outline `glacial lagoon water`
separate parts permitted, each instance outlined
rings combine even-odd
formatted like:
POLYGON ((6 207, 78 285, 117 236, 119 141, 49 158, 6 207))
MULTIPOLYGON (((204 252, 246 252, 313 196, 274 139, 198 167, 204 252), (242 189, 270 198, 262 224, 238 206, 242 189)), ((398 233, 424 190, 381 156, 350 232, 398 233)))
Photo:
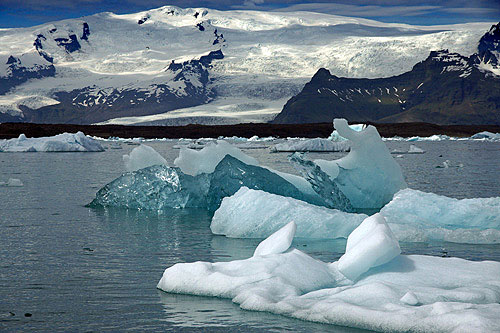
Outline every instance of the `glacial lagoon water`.
MULTIPOLYGON (((229 300, 164 293, 155 289, 164 269, 178 262, 207 261, 226 261, 250 257, 260 240, 241 240, 212 235, 209 228, 211 215, 203 210, 173 210, 162 213, 114 209, 100 210, 86 208, 98 189, 124 172, 122 157, 135 147, 121 142, 122 149, 109 149, 102 153, 0 153, 0 182, 16 177, 24 183, 23 187, 0 187, 0 330, 72 331, 123 330, 246 331, 323 331, 354 332, 359 330, 301 321, 267 313, 244 311, 229 300)), ((415 142, 426 154, 394 156, 403 169, 409 187, 457 198, 500 196, 500 143, 477 141, 415 142), (441 167, 447 159, 451 167, 441 167)), ((444 243, 401 243, 403 253, 459 257, 471 260, 500 260, 500 245, 475 245, 444 243)), ((344 252, 345 240, 319 241, 298 239, 291 245, 323 261, 336 261, 344 252)), ((295 172, 284 153, 270 154, 265 148, 244 151, 265 164, 281 171, 295 172)), ((151 146, 172 163, 179 151, 171 148, 175 142, 149 142, 151 146)), ((336 159, 344 153, 310 153, 309 158, 336 159)), ((389 150, 409 148, 409 142, 388 141, 389 150)))

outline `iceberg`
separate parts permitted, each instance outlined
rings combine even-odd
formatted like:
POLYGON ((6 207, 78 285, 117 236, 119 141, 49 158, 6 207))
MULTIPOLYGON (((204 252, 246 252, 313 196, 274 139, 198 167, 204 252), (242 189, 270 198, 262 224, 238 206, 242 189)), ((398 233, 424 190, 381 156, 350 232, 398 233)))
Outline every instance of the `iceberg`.
MULTIPOLYGON (((334 119, 334 127, 342 137, 349 139, 352 148, 348 155, 340 159, 332 161, 323 160, 307 161, 300 155, 296 153, 290 159, 306 179, 311 182, 313 189, 319 193, 322 198, 331 197, 333 201, 344 203, 346 198, 349 204, 356 209, 380 208, 390 201, 396 192, 407 187, 400 167, 392 157, 375 127, 371 125, 359 132, 350 129, 345 119, 334 119)), ((342 205, 333 207, 343 209, 342 205)))
POLYGON ((10 179, 6 182, 0 182, 0 186, 13 187, 20 187, 24 186, 24 185, 20 179, 12 178, 8 178, 10 179))
POLYGON ((277 144, 269 148, 271 152, 345 152, 350 150, 350 147, 347 141, 343 141, 335 142, 327 139, 317 138, 305 140, 295 141, 289 141, 277 144))
POLYGON ((485 131, 474 134, 471 138, 474 139, 485 139, 493 141, 499 141, 500 139, 500 133, 493 133, 488 131, 485 131))
POLYGON ((259 190, 250 189, 242 186, 234 195, 223 199, 219 208, 215 211, 210 228, 213 233, 235 238, 264 238, 281 228, 293 220, 297 226, 296 237, 324 239, 345 238, 368 216, 364 214, 353 214, 334 209, 316 206, 300 200, 269 193, 259 190))
POLYGON ((391 152, 393 154, 422 154, 426 152, 422 149, 412 144, 411 144, 408 150, 400 150, 396 149, 391 152))
MULTIPOLYGON (((262 255, 256 255, 248 259, 225 262, 208 262, 178 263, 165 270, 156 288, 167 292, 228 298, 245 310, 264 311, 305 320, 384 332, 390 331, 495 332, 500 330, 500 263, 491 261, 476 262, 455 258, 446 258, 418 255, 399 255, 394 249, 394 240, 389 236, 388 245, 378 239, 371 239, 371 229, 383 226, 378 219, 374 224, 360 225, 358 242, 346 250, 344 257, 366 242, 376 251, 360 251, 349 259, 352 265, 367 267, 367 262, 374 263, 354 281, 349 279, 342 273, 347 268, 339 262, 328 263, 322 262, 296 249, 282 250, 289 242, 293 229, 289 224, 269 238, 282 245, 278 250, 262 255)), ((375 230, 376 234, 387 235, 385 230, 375 230)))
MULTIPOLYGON (((444 241, 459 243, 486 244, 500 243, 500 198, 456 199, 410 189, 405 189, 398 192, 392 201, 380 211, 398 240, 409 242, 444 241)), ((368 215, 348 213, 339 210, 320 207, 295 199, 243 187, 232 196, 224 198, 220 206, 215 212, 210 226, 213 233, 235 238, 264 238, 293 220, 297 225, 296 237, 322 239, 346 238, 368 215)))
POLYGON ((108 184, 98 191, 95 199, 88 205, 92 207, 119 207, 135 209, 162 210, 166 208, 181 208, 196 207, 214 210, 218 208, 223 198, 235 194, 242 186, 316 203, 321 203, 320 198, 307 195, 285 179, 265 168, 246 164, 230 155, 226 155, 217 165, 212 173, 200 173, 195 176, 184 173, 181 168, 162 165, 156 165, 125 174, 108 184))
POLYGON ((409 241, 439 240, 460 243, 488 244, 493 243, 500 243, 500 197, 465 199, 457 199, 410 189, 405 189, 398 192, 391 201, 381 210, 381 214, 385 216, 392 229, 398 236, 398 240, 409 241))
POLYGON ((0 152, 101 152, 105 150, 100 143, 81 132, 73 133, 64 133, 50 137, 28 138, 22 133, 17 139, 0 140, 0 152))
POLYGON ((123 155, 123 160, 125 165, 125 169, 129 172, 135 171, 154 165, 167 165, 167 161, 157 152, 151 147, 143 144, 135 148, 128 154, 123 155))

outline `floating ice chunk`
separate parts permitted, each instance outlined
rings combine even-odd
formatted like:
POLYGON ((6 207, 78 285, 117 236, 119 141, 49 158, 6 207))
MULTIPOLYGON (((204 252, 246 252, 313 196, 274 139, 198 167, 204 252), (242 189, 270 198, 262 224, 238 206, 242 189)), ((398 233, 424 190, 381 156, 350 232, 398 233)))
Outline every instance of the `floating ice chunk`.
MULTIPOLYGON (((330 197, 338 197, 333 201, 344 202, 344 196, 354 208, 380 208, 390 201, 395 192, 407 187, 400 167, 391 156, 375 127, 370 125, 360 132, 350 129, 345 119, 334 119, 334 126, 340 135, 350 140, 351 150, 347 156, 334 161, 318 160, 312 162, 304 160, 300 155, 294 154, 290 160, 301 170, 303 176, 312 183, 314 190, 324 197, 331 192, 330 197), (325 179, 324 175, 319 173, 319 168, 329 176, 325 179)), ((345 209, 339 206, 333 206, 340 209, 345 209)))
POLYGON ((6 182, 0 182, 0 186, 15 187, 20 187, 24 186, 24 185, 20 179, 12 178, 8 178, 10 179, 6 182))
POLYGON ((422 154, 426 152, 422 149, 412 144, 407 151, 405 150, 400 150, 396 149, 391 152, 393 154, 422 154))
POLYGON ((165 270, 157 286, 161 291, 228 298, 247 310, 266 311, 305 320, 379 331, 495 332, 500 330, 500 285, 497 280, 500 275, 500 263, 491 261, 474 262, 456 258, 443 258, 417 255, 405 256, 399 255, 388 263, 369 269, 357 283, 346 279, 338 270, 339 261, 329 264, 314 259, 300 251, 294 249, 285 253, 271 254, 264 256, 254 256, 246 260, 212 263, 207 262, 179 263, 165 270))
POLYGON ((157 152, 151 147, 143 144, 135 148, 131 151, 129 155, 123 155, 123 160, 125 165, 125 169, 129 172, 138 170, 147 167, 154 165, 167 165, 167 161, 157 152))
POLYGON ((274 173, 264 168, 246 164, 230 155, 226 155, 211 174, 203 173, 193 176, 184 173, 177 167, 172 168, 164 165, 156 165, 125 174, 108 184, 98 191, 90 206, 118 207, 138 209, 161 210, 167 208, 199 207, 214 210, 218 208, 223 198, 234 194, 243 186, 304 200, 310 200, 315 204, 319 198, 307 196, 286 180, 274 173))
POLYGON ((0 140, 0 151, 7 152, 99 152, 104 150, 100 143, 81 132, 74 133, 76 134, 65 133, 50 137, 28 138, 22 133, 17 139, 0 140))
MULTIPOLYGON (((380 211, 399 241, 422 242, 433 240, 461 243, 488 244, 500 243, 500 198, 455 199, 410 189, 406 189, 397 193, 392 201, 380 211)), ((324 239, 345 238, 368 216, 361 214, 353 214, 317 206, 298 200, 243 187, 232 196, 224 199, 212 218, 211 229, 213 233, 238 238, 261 238, 266 237, 293 220, 297 225, 296 237, 324 239)))
POLYGON ((272 152, 342 152, 349 151, 350 147, 348 141, 334 142, 327 139, 317 138, 305 140, 295 141, 289 141, 277 144, 271 147, 270 150, 272 152))
POLYGON ((462 199, 461 200, 410 189, 405 189, 398 192, 390 203, 385 206, 381 211, 389 224, 400 240, 409 241, 443 240, 444 241, 464 243, 500 243, 500 197, 486 198, 462 199))
POLYGON ((199 151, 197 151, 187 148, 181 148, 178 158, 175 159, 174 164, 181 169, 183 173, 194 176, 204 173, 212 173, 221 160, 227 155, 230 155, 249 165, 257 165, 259 164, 256 159, 245 154, 238 149, 227 142, 222 140, 217 140, 217 144, 210 143, 199 151))
POLYGON ((485 139, 489 140, 496 141, 500 140, 500 133, 493 133, 488 131, 484 131, 479 133, 474 134, 471 138, 474 139, 485 139))
MULTIPOLYGON (((330 135, 328 138, 328 140, 339 142, 337 141, 346 141, 347 139, 339 134, 337 130, 335 129, 330 135)), ((352 124, 348 126, 353 130, 358 132, 363 130, 365 129, 367 125, 365 124, 352 124)))
POLYGON ((271 235, 259 244, 254 252, 254 256, 265 256, 265 255, 282 253, 289 249, 295 235, 297 225, 292 221, 271 235))
POLYGON ((382 215, 378 213, 365 219, 348 237, 346 247, 346 253, 338 260, 338 269, 344 276, 353 281, 371 268, 387 263, 393 259, 401 253, 398 241, 390 229, 382 215))
POLYGON ((368 216, 363 214, 352 214, 343 212, 339 210, 320 207, 292 198, 268 193, 263 191, 250 189, 242 186, 233 196, 224 198, 220 206, 215 213, 210 226, 213 233, 238 238, 265 238, 288 223, 293 220, 297 226, 296 236, 323 239, 345 238, 368 216))

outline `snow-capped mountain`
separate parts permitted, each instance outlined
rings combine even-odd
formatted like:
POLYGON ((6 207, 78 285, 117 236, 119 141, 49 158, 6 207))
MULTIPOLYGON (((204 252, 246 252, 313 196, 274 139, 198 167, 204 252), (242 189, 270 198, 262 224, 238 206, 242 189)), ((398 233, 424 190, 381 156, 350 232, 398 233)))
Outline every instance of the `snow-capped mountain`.
POLYGON ((287 102, 282 111, 272 122, 279 123, 302 123, 325 122, 338 117, 345 118, 351 121, 396 122, 428 122, 438 124, 500 124, 500 76, 497 57, 500 38, 500 23, 491 28, 480 40, 477 52, 469 57, 447 50, 431 51, 427 59, 416 64, 412 70, 403 74, 386 78, 368 79, 342 78, 331 74, 325 69, 320 69, 305 86, 302 91, 287 102))
MULTIPOLYGON (((414 64, 425 59, 431 50, 445 49, 468 56, 477 51, 477 42, 490 27, 490 23, 474 23, 446 26, 415 26, 383 23, 371 20, 305 12, 220 11, 201 8, 184 9, 167 6, 141 13, 122 15, 103 13, 77 19, 65 20, 28 28, 0 29, 0 121, 16 121, 66 123, 181 124, 189 122, 206 123, 232 123, 269 120, 279 113, 288 99, 298 93, 311 76, 320 68, 327 68, 335 75, 356 78, 388 77, 409 71, 414 64)), ((485 69, 495 70, 497 65, 484 60, 489 55, 485 52, 479 61, 485 69)), ((486 38, 482 44, 492 43, 486 38)))

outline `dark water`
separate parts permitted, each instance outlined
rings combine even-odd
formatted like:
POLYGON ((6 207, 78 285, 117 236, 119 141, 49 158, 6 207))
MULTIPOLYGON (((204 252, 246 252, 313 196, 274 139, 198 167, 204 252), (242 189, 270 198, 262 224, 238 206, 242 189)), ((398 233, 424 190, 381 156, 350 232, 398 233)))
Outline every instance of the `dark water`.
MULTIPOLYGON (((109 150, 103 153, 36 153, 0 154, 0 182, 16 177, 24 183, 24 187, 0 187, 0 330, 72 331, 133 330, 273 331, 326 331, 355 332, 351 329, 307 322, 266 313, 245 311, 226 299, 167 294, 157 290, 156 285, 165 269, 177 262, 206 261, 225 261, 250 257, 259 241, 230 239, 212 235, 209 229, 211 215, 202 210, 174 210, 161 215, 153 212, 118 210, 93 210, 83 206, 94 198, 96 190, 123 173, 122 155, 135 147, 124 144, 122 150, 109 150)), ((410 187, 458 198, 500 196, 500 143, 459 141, 455 142, 420 142, 415 144, 428 152, 421 155, 407 155, 396 160, 401 164, 410 187), (447 159, 457 165, 461 163, 464 167, 435 168, 447 159)), ((441 243, 401 244, 405 253, 455 256, 475 260, 500 260, 500 246, 441 243)), ((294 246, 324 261, 336 261, 344 251, 345 240, 315 241, 297 239, 294 246)), ((262 163, 283 171, 294 171, 286 159, 287 154, 270 154, 265 150, 247 150, 248 154, 257 157, 262 163)), ((149 143, 171 162, 179 152, 171 149, 172 143, 149 143)), ((310 158, 335 159, 343 154, 316 154, 310 158)), ((390 149, 408 147, 406 142, 387 142, 390 149)))

